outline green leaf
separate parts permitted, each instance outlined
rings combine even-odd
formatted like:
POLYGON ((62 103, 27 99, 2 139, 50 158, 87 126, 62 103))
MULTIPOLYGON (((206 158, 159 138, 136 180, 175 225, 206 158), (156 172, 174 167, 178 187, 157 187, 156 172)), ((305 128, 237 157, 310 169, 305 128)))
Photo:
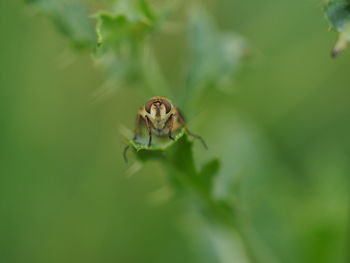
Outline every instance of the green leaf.
POLYGON ((78 1, 71 0, 28 0, 26 1, 35 6, 39 11, 49 16, 53 21, 58 30, 71 40, 74 45, 79 48, 91 48, 95 46, 96 42, 96 36, 93 21, 90 17, 87 6, 82 3, 78 1))
POLYGON ((118 15, 114 16, 108 13, 101 13, 97 15, 97 26, 98 42, 99 46, 104 45, 119 52, 123 44, 130 45, 128 46, 132 47, 136 44, 140 44, 140 41, 144 41, 145 37, 147 37, 151 32, 153 28, 151 21, 143 19, 139 19, 131 20, 125 15, 118 15))
POLYGON ((145 16, 150 20, 152 21, 156 21, 156 16, 153 11, 153 9, 152 11, 147 0, 139 0, 139 3, 140 9, 145 16))
POLYGON ((210 199, 212 198, 212 191, 214 184, 214 178, 218 173, 220 167, 220 163, 218 159, 209 160, 199 171, 196 168, 192 150, 193 144, 189 139, 185 129, 183 129, 174 136, 174 140, 165 139, 165 142, 156 142, 150 147, 147 146, 148 138, 139 138, 136 142, 130 139, 129 144, 135 152, 137 159, 143 162, 151 160, 160 160, 171 174, 175 170, 179 180, 185 185, 183 186, 189 185, 194 188, 202 195, 210 199))
POLYGON ((219 159, 215 158, 207 162, 202 168, 199 174, 198 179, 198 180, 202 187, 204 191, 208 194, 212 194, 212 190, 214 183, 214 179, 217 174, 218 174, 220 167, 220 163, 219 159))
POLYGON ((194 159, 192 150, 193 144, 193 142, 189 140, 188 136, 186 132, 184 132, 184 135, 180 137, 180 139, 175 143, 173 147, 169 148, 169 150, 165 152, 168 162, 172 164, 172 166, 184 175, 189 176, 196 176, 197 173, 194 159))
POLYGON ((154 142, 153 143, 149 148, 148 143, 148 138, 142 137, 138 138, 135 142, 135 140, 129 140, 129 144, 132 148, 136 154, 136 157, 140 160, 144 162, 147 161, 154 159, 161 159, 165 158, 165 156, 164 152, 167 150, 177 142, 184 136, 184 130, 180 130, 182 131, 175 136, 174 137, 174 141, 169 139, 165 139, 160 141, 154 142))
POLYGON ((332 52, 332 56, 335 57, 344 50, 347 46, 350 40, 350 2, 344 0, 334 1, 330 3, 326 6, 325 11, 326 16, 330 23, 332 28, 339 32, 339 37, 332 52))
POLYGON ((188 138, 185 129, 181 129, 177 134, 173 135, 174 141, 167 138, 161 139, 155 137, 153 140, 154 141, 150 147, 148 147, 148 138, 144 137, 138 138, 136 142, 130 139, 129 144, 134 150, 138 159, 144 162, 153 159, 162 159, 166 164, 174 169, 174 168, 180 172, 193 176, 197 174, 195 167, 193 155, 192 150, 192 142, 188 138))
POLYGON ((329 20, 331 24, 336 30, 340 32, 343 31, 350 18, 350 8, 349 4, 345 1, 336 1, 331 3, 326 6, 326 16, 329 20))
POLYGON ((191 15, 189 19, 188 38, 188 43, 191 53, 191 59, 189 71, 186 82, 186 90, 185 97, 188 99, 201 93, 204 89, 213 87, 225 90, 229 90, 231 86, 234 75, 238 68, 243 57, 247 51, 246 44, 243 38, 236 34, 223 32, 219 31, 215 26, 209 15, 202 10, 195 10, 191 15))
POLYGON ((149 147, 147 145, 148 138, 141 138, 136 142, 130 139, 129 145, 134 151, 138 160, 143 163, 151 160, 158 161, 162 164, 168 175, 169 181, 178 194, 184 195, 193 202, 194 207, 198 209, 206 217, 212 221, 231 226, 235 223, 235 208, 233 203, 226 200, 222 200, 218 199, 214 196, 213 191, 215 184, 215 176, 217 176, 220 168, 220 161, 216 158, 209 161, 203 165, 201 169, 197 169, 192 149, 193 143, 189 138, 184 128, 176 136, 174 141, 162 142, 156 143, 149 147))
POLYGON ((130 2, 120 1, 117 7, 118 13, 99 12, 96 16, 97 24, 96 29, 98 40, 97 48, 95 53, 97 61, 104 66, 114 87, 119 87, 128 84, 141 83, 148 88, 152 88, 153 84, 145 85, 148 81, 148 72, 155 72, 154 67, 154 63, 150 64, 154 61, 149 43, 149 39, 158 28, 158 22, 157 18, 148 5, 146 1, 132 1, 130 2))

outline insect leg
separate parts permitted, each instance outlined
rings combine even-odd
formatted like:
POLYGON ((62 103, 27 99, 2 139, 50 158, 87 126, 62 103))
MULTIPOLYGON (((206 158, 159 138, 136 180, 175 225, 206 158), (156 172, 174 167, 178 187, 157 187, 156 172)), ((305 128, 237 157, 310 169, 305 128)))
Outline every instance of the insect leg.
POLYGON ((185 127, 186 131, 188 134, 196 139, 197 139, 201 142, 205 149, 208 149, 207 145, 202 137, 198 135, 194 134, 190 131, 189 130, 187 127, 185 127))
POLYGON ((124 160, 127 164, 128 163, 127 154, 127 152, 130 147, 129 145, 125 147, 123 153, 124 160))
POLYGON ((146 115, 145 119, 146 127, 149 133, 149 138, 148 147, 150 147, 152 142, 152 133, 148 117, 146 115))
POLYGON ((173 113, 169 118, 169 123, 170 121, 169 126, 169 131, 168 135, 171 140, 176 140, 172 137, 172 133, 174 120, 173 113))
POLYGON ((136 140, 139 132, 140 126, 140 122, 141 124, 142 119, 141 115, 138 114, 136 118, 135 130, 134 131, 134 136, 133 140, 136 140))
POLYGON ((197 139, 201 142, 205 149, 208 149, 207 145, 202 137, 193 133, 188 129, 183 117, 180 112, 177 113, 180 113, 176 115, 178 115, 178 119, 185 129, 188 135, 189 135, 195 138, 196 139, 197 139))

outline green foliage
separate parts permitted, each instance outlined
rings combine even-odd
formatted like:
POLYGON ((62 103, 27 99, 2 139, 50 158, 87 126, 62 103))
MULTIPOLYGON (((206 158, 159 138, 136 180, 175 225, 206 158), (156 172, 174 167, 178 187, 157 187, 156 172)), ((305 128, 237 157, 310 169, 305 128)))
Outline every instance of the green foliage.
MULTIPOLYGON (((143 0, 127 1, 121 0, 114 3, 116 12, 99 11, 94 15, 90 15, 88 11, 88 3, 80 0, 26 0, 43 13, 49 16, 60 31, 78 48, 87 48, 93 53, 96 64, 101 66, 107 73, 107 79, 106 83, 112 83, 112 91, 127 84, 138 83, 150 83, 145 87, 154 92, 162 90, 162 88, 154 88, 159 86, 159 76, 156 68, 157 66, 152 53, 148 44, 148 40, 151 35, 160 28, 165 18, 165 13, 155 14, 152 10, 147 1, 143 0), (152 74, 152 78, 147 76, 152 74)), ((110 93, 111 87, 107 87, 107 90, 102 90, 102 93, 110 93)))
MULTIPOLYGON (((137 138, 137 142, 130 140, 129 143, 132 147, 136 153, 136 157, 143 162, 148 161, 155 158, 162 159, 162 163, 166 163, 165 167, 171 167, 171 169, 175 169, 180 172, 189 175, 187 176, 195 177, 199 174, 196 169, 192 151, 192 147, 193 143, 189 140, 187 135, 185 129, 183 129, 174 136, 174 140, 170 140, 166 138, 166 142, 153 143, 151 147, 148 147, 147 144, 146 139, 141 140, 137 138)), ((209 172, 214 170, 210 165, 207 169, 209 177, 213 176, 209 172)), ((214 169, 216 173, 218 169, 214 169)), ((206 174, 202 172, 204 175, 206 174)))
POLYGON ((334 1, 327 5, 326 10, 326 15, 329 20, 334 28, 340 32, 344 30, 346 26, 346 25, 349 21, 350 17, 350 13, 349 4, 345 1, 334 1))
POLYGON ((169 175, 169 180, 174 188, 180 193, 190 196, 194 202, 195 206, 200 208, 205 215, 217 222, 227 224, 232 226, 234 222, 234 207, 223 200, 217 200, 214 194, 215 179, 220 169, 220 162, 218 158, 214 158, 208 161, 198 170, 192 151, 193 143, 189 138, 184 128, 175 137, 175 141, 163 144, 157 144, 149 148, 143 143, 136 143, 132 140, 129 142, 133 149, 138 160, 142 162, 153 160, 160 161, 169 175))
POLYGON ((332 56, 335 57, 346 48, 350 40, 350 2, 345 0, 335 0, 326 5, 325 9, 325 13, 327 18, 331 24, 332 28, 339 32, 339 37, 337 42, 332 52, 332 56))
MULTIPOLYGON (((151 37, 157 33, 162 34, 162 27, 168 19, 166 10, 155 13, 146 0, 121 1, 109 2, 114 7, 106 11, 99 11, 94 17, 96 22, 95 35, 91 34, 90 17, 83 11, 85 6, 78 2, 61 2, 53 0, 39 0, 31 2, 48 14, 65 35, 75 43, 83 43, 90 48, 94 56, 95 61, 106 70, 108 81, 112 83, 113 88, 128 86, 137 83, 154 95, 165 95, 169 93, 168 88, 162 81, 163 77, 160 72, 151 37)), ((220 160, 216 158, 211 159, 199 167, 193 155, 193 142, 189 140, 186 130, 182 129, 175 136, 175 141, 168 140, 164 142, 159 139, 154 141, 151 147, 147 147, 147 137, 141 138, 135 141, 129 139, 128 143, 134 151, 139 162, 144 163, 150 160, 156 160, 160 162, 167 173, 172 188, 187 198, 188 202, 201 211, 205 218, 221 226, 229 227, 233 231, 237 230, 236 225, 235 207, 230 200, 218 199, 215 195, 216 180, 220 170, 220 160)), ((224 91, 230 91, 233 78, 246 51, 246 43, 241 37, 235 34, 222 32, 217 29, 209 14, 203 8, 194 8, 181 26, 187 34, 187 43, 190 56, 183 66, 187 71, 183 92, 179 96, 179 103, 188 111, 188 104, 194 105, 193 101, 200 99, 202 94, 211 89, 218 89, 224 91)), ((253 259, 253 252, 247 249, 253 259)), ((245 240, 244 234, 240 237, 245 240)))
POLYGON ((96 52, 96 59, 103 64, 113 82, 121 86, 125 83, 138 82, 144 78, 146 67, 145 69, 144 63, 146 54, 144 49, 147 45, 147 39, 156 29, 156 22, 151 12, 148 8, 144 7, 143 12, 133 16, 126 14, 117 14, 113 15, 109 13, 103 12, 96 15, 97 24, 96 29, 98 40, 96 52))
MULTIPOLYGON (((38 0, 31 2, 48 14, 65 35, 75 43, 85 44, 91 48, 96 62, 106 70, 108 80, 118 87, 137 83, 148 89, 152 95, 157 95, 169 93, 166 86, 158 80, 163 78, 158 70, 158 63, 154 55, 152 37, 156 33, 160 33, 163 25, 168 17, 166 11, 159 11, 155 13, 146 0, 130 0, 111 1, 113 8, 108 11, 100 11, 94 16, 96 23, 96 35, 92 34, 90 19, 83 5, 78 2, 47 0, 38 0)), ((156 160, 160 162, 167 174, 173 188, 183 195, 209 219, 219 224, 235 228, 235 207, 227 200, 220 200, 214 195, 215 182, 220 170, 220 160, 216 158, 211 159, 199 168, 192 151, 193 142, 189 140, 187 132, 183 129, 174 135, 175 141, 166 141, 156 140, 151 147, 147 147, 147 139, 142 137, 135 141, 129 139, 128 143, 134 151, 139 162, 144 163, 150 160, 156 160)), ((246 51, 245 41, 239 35, 219 31, 209 15, 201 7, 192 10, 182 27, 183 32, 187 30, 188 46, 190 57, 185 63, 187 70, 184 91, 179 97, 180 102, 186 109, 190 102, 200 98, 203 93, 209 89, 230 90, 232 81, 240 62, 246 51)))
POLYGON ((151 146, 149 148, 147 144, 148 142, 148 138, 144 137, 140 137, 135 140, 129 140, 128 143, 129 144, 137 151, 135 152, 139 152, 143 150, 150 151, 163 151, 170 147, 183 137, 185 133, 185 129, 182 129, 174 135, 173 136, 174 140, 169 140, 168 138, 162 139, 164 140, 159 139, 158 142, 153 142, 151 146))
MULTIPOLYGON (((8 41, 1 42, 3 53, 1 73, 3 91, 2 102, 2 170, 4 191, 0 191, 5 202, 3 238, 4 262, 198 262, 204 263, 223 262, 293 262, 344 263, 347 246, 349 151, 349 93, 346 59, 332 64, 323 54, 328 37, 310 1, 195 1, 195 8, 189 1, 155 0, 33 0, 29 2, 48 17, 62 34, 75 46, 84 48, 85 53, 77 56, 54 43, 61 43, 59 34, 41 38, 50 29, 43 23, 29 23, 25 12, 11 10, 19 1, 1 1, 2 32, 8 41), (155 141, 151 148, 147 147, 148 136, 129 143, 137 161, 125 164, 121 157, 122 139, 115 129, 119 125, 131 127, 135 111, 151 95, 168 95, 189 117, 188 125, 208 140, 209 152, 205 150, 182 130, 174 140, 155 141), (244 68, 238 80, 234 78, 247 49, 244 39, 230 31, 237 27, 253 40, 261 55, 256 62, 244 68), (118 90, 118 94, 101 103, 91 105, 87 99, 99 85, 110 88, 101 92, 118 90), (58 71, 53 64, 63 52, 64 58, 75 62, 58 71), (150 206, 149 199, 160 201, 171 200, 159 206, 150 206), (87 64, 88 50, 97 68, 87 64), (136 176, 127 178, 127 168, 130 172, 139 171, 136 176), (157 198, 147 198, 157 189, 157 198)), ((348 1, 329 1, 325 12, 332 26, 340 35, 333 55, 344 49, 348 41, 348 1)))
POLYGON ((131 20, 125 15, 113 15, 106 13, 101 13, 97 15, 97 26, 98 44, 99 48, 103 47, 118 51, 122 49, 124 44, 126 48, 127 47, 133 47, 143 41, 150 33, 154 27, 152 21, 146 20, 131 20))
POLYGON ((202 187, 203 191, 207 194, 212 194, 215 176, 218 174, 220 167, 220 163, 219 159, 216 158, 212 160, 207 162, 202 168, 200 172, 198 177, 199 183, 202 187))
POLYGON ((188 43, 191 56, 189 71, 187 75, 185 96, 188 101, 199 95, 206 89, 215 88, 227 91, 232 89, 231 85, 232 81, 242 59, 247 52, 247 44, 241 36, 233 33, 222 32, 216 28, 215 24, 207 13, 201 9, 195 9, 190 13, 188 25, 188 43))

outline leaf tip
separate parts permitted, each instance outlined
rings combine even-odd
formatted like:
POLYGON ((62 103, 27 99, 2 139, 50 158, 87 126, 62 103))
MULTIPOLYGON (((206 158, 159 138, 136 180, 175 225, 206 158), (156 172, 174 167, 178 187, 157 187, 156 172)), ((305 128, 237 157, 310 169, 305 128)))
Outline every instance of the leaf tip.
POLYGON ((341 52, 337 50, 333 49, 331 53, 331 57, 334 58, 336 58, 341 52))
POLYGON ((331 53, 331 55, 334 59, 336 57, 346 49, 348 45, 348 41, 349 43, 347 36, 344 32, 341 32, 339 35, 339 37, 331 53))

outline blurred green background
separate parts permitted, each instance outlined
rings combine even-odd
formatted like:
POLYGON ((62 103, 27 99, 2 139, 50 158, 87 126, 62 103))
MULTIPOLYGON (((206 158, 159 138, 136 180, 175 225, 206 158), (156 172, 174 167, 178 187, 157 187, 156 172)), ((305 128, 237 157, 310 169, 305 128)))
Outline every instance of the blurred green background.
MULTIPOLYGON (((130 164, 124 164, 121 154, 124 145, 119 126, 133 128, 136 111, 152 95, 129 87, 118 90, 102 101, 91 103, 92 96, 105 81, 105 74, 94 65, 88 52, 76 52, 65 37, 58 32, 47 17, 34 14, 27 4, 20 1, 2 0, 0 4, 0 26, 1 38, 0 83, 1 87, 0 106, 1 202, 0 262, 46 262, 131 262, 177 262, 247 262, 236 254, 223 256, 217 251, 234 252, 236 247, 228 247, 224 242, 210 239, 203 229, 199 220, 188 214, 186 200, 179 198, 160 204, 152 203, 152 195, 168 183, 160 164, 152 161, 131 177, 126 176, 130 164)), ((321 2, 314 0, 253 0, 247 1, 215 0, 201 2, 211 13, 220 29, 240 33, 250 45, 250 55, 237 72, 230 95, 213 89, 207 92, 190 115, 189 126, 206 139, 210 150, 204 152, 199 144, 195 144, 195 158, 201 162, 213 156, 219 156, 223 162, 217 184, 218 194, 225 196, 231 191, 237 191, 236 199, 249 229, 259 240, 259 249, 268 254, 277 262, 336 263, 349 262, 349 224, 350 126, 350 92, 349 81, 350 55, 348 51, 333 61, 329 54, 336 37, 336 33, 327 31, 328 25, 323 16, 321 2), (234 189, 229 188, 231 180, 238 181, 234 189)), ((181 64, 186 56, 184 33, 173 37, 165 34, 158 37, 155 42, 162 70, 171 83, 174 94, 180 86, 181 64)))

